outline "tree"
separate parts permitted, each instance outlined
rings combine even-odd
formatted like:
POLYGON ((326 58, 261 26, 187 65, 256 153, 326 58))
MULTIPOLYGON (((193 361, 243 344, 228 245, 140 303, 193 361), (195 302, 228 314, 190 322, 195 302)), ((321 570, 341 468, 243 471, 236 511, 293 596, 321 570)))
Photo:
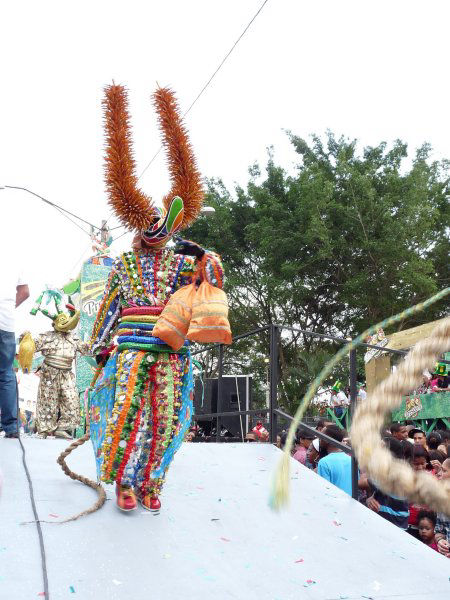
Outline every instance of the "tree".
MULTIPOLYGON (((356 335, 369 326, 426 298, 449 284, 448 189, 448 161, 430 162, 430 147, 426 144, 419 148, 408 167, 407 145, 397 140, 391 149, 384 143, 358 151, 356 140, 338 139, 329 132, 324 143, 318 136, 312 136, 312 144, 290 133, 290 139, 299 157, 297 174, 289 175, 269 156, 264 178, 257 164, 250 169, 250 179, 246 190, 236 187, 234 198, 218 179, 208 181, 207 203, 216 209, 215 216, 199 220, 191 228, 187 235, 222 254, 226 270, 232 328, 235 335, 271 322, 346 337, 356 335)), ((309 373, 301 359, 304 353, 322 353, 323 362, 333 347, 308 335, 283 332, 280 348, 280 370, 287 403, 304 389, 302 376, 309 373)), ((409 318, 401 327, 411 326, 440 317, 444 312, 444 301, 425 313, 409 318)), ((254 344, 248 339, 245 360, 251 363, 267 354, 267 338, 254 344)))

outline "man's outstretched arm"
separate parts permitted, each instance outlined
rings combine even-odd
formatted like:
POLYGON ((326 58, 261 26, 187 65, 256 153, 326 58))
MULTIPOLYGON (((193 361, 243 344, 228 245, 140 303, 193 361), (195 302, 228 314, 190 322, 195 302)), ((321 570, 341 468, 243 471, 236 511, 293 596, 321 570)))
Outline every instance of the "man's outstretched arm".
POLYGON ((27 300, 30 295, 29 289, 28 285, 18 285, 16 288, 16 305, 15 303, 16 308, 22 304, 25 300, 27 300))

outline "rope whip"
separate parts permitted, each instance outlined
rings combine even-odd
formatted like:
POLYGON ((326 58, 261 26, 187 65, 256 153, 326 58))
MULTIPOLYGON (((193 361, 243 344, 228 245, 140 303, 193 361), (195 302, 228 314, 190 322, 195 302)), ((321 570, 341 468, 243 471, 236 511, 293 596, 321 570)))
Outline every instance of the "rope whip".
POLYGON ((106 500, 106 492, 101 484, 87 478, 72 471, 65 462, 66 457, 75 449, 83 444, 90 439, 89 430, 86 434, 68 446, 58 457, 56 462, 60 465, 65 474, 72 479, 80 482, 96 491, 98 495, 98 500, 89 508, 77 514, 63 520, 57 521, 51 521, 39 519, 37 518, 37 514, 35 514, 36 518, 34 521, 26 521, 21 524, 33 523, 62 524, 76 520, 81 517, 97 511, 102 507, 106 500))
MULTIPOLYGON (((351 441, 360 464, 384 491, 423 502, 436 510, 450 514, 450 481, 436 481, 431 474, 415 472, 406 463, 394 458, 383 445, 380 430, 383 425, 385 415, 400 403, 402 394, 414 388, 425 368, 429 367, 450 344, 450 318, 447 318, 433 330, 430 337, 417 344, 409 354, 396 373, 391 374, 387 380, 383 381, 356 411, 351 432, 351 441)), ((421 311, 450 294, 450 286, 426 300, 372 326, 340 349, 336 354, 324 367, 310 385, 291 422, 282 458, 276 470, 270 498, 270 505, 275 511, 280 509, 289 502, 290 456, 296 431, 311 400, 322 383, 336 366, 347 354, 380 328, 385 328, 421 311)))
POLYGON ((386 493, 400 497, 405 497, 413 502, 427 505, 435 511, 450 515, 450 480, 439 481, 428 471, 414 471, 406 461, 394 458, 382 441, 380 431, 388 414, 397 406, 402 395, 415 388, 421 381, 423 370, 429 367, 450 346, 450 317, 433 329, 430 337, 418 343, 411 351, 395 372, 377 386, 368 403, 360 403, 355 413, 351 430, 351 440, 359 465, 369 474, 371 479, 386 493))
POLYGON ((73 480, 76 480, 93 489, 98 493, 98 500, 89 508, 79 513, 56 523, 64 523, 76 520, 81 517, 95 512, 102 507, 106 500, 106 494, 102 485, 98 483, 72 471, 65 462, 66 457, 74 450, 90 439, 90 432, 88 431, 85 435, 72 443, 61 453, 57 459, 57 462, 61 467, 64 473, 73 480))
MULTIPOLYGON (((96 491, 98 495, 98 500, 88 509, 61 521, 57 521, 56 523, 64 523, 76 520, 81 517, 95 512, 102 507, 106 500, 106 493, 102 485, 98 483, 72 471, 68 466, 65 460, 70 453, 90 439, 90 432, 89 425, 88 423, 87 433, 80 438, 69 445, 58 457, 56 462, 60 465, 65 474, 72 479, 80 482, 96 491)), ((95 373, 90 387, 93 388, 102 370, 102 365, 99 365, 95 373)))

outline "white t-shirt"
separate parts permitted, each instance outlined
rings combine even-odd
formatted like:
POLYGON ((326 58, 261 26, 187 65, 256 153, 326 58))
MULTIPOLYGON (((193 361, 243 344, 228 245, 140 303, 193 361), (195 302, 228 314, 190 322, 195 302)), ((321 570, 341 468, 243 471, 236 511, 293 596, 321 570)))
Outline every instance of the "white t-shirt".
POLYGON ((332 395, 331 399, 332 403, 332 406, 336 407, 337 406, 343 406, 348 405, 349 401, 346 395, 343 391, 339 391, 336 395, 332 395))
POLYGON ((16 287, 20 285, 25 285, 27 284, 21 272, 16 270, 14 263, 9 265, 7 261, 3 261, 2 267, 2 271, 0 279, 0 330, 11 332, 15 331, 14 315, 16 299, 16 287))
POLYGON ((367 394, 365 390, 361 388, 358 391, 358 396, 357 394, 358 399, 363 400, 365 400, 367 396, 367 394))

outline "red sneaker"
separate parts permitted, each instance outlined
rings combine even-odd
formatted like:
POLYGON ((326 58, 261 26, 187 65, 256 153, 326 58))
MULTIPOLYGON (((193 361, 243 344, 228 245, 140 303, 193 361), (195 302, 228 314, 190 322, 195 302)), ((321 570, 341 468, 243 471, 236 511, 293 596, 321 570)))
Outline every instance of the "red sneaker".
POLYGON ((157 495, 152 495, 148 494, 140 498, 140 502, 145 509, 157 514, 159 513, 161 507, 161 503, 157 495))
POLYGON ((117 505, 120 510, 127 512, 137 509, 137 503, 136 496, 131 488, 124 487, 120 486, 116 484, 117 505))

